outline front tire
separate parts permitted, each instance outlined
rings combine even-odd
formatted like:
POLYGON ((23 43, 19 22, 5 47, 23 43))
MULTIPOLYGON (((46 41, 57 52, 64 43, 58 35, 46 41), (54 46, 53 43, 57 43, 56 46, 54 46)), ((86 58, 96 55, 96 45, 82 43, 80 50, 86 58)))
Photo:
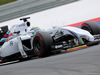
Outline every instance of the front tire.
POLYGON ((35 55, 41 57, 49 56, 51 52, 51 47, 50 46, 52 45, 53 41, 51 36, 46 32, 41 32, 37 33, 34 37, 33 42, 33 50, 35 55))
POLYGON ((81 29, 87 30, 88 31, 93 35, 100 34, 100 28, 96 22, 92 21, 87 21, 89 22, 86 22, 81 25, 81 29))

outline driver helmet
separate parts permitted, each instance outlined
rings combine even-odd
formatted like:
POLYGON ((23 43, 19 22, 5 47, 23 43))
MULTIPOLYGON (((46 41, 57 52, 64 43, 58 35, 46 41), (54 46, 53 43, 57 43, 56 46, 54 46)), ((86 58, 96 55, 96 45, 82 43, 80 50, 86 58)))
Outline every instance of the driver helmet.
POLYGON ((35 32, 41 32, 41 29, 39 27, 35 26, 34 26, 29 30, 31 31, 33 35, 37 33, 35 32))

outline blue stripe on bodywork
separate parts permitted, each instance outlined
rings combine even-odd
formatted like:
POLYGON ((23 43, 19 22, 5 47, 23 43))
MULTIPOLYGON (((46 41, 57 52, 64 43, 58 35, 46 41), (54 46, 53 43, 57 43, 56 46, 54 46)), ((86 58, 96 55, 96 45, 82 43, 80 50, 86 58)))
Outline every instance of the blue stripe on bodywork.
POLYGON ((71 34, 71 35, 77 39, 78 42, 79 40, 79 44, 82 44, 82 42, 76 33, 67 29, 63 29, 66 30, 71 34))
POLYGON ((72 35, 74 34, 76 36, 73 36, 77 38, 77 42, 79 39, 79 44, 82 44, 82 42, 76 33, 72 31, 68 30, 72 35))

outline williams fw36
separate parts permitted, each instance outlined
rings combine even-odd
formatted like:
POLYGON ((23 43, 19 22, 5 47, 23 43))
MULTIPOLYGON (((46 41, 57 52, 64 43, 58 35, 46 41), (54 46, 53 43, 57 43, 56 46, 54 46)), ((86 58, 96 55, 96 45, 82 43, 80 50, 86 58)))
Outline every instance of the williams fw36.
POLYGON ((19 19, 25 21, 21 24, 13 25, 11 28, 4 36, 0 41, 4 43, 0 46, 0 58, 1 62, 5 62, 15 60, 21 60, 33 57, 45 57, 51 55, 53 53, 59 52, 63 50, 68 50, 66 49, 77 47, 82 45, 86 45, 90 46, 92 45, 99 44, 100 36, 100 28, 94 21, 90 21, 86 22, 81 25, 81 28, 71 27, 72 26, 60 27, 55 27, 46 31, 42 31, 39 27, 35 26, 34 26, 28 30, 29 26, 30 28, 30 22, 26 19, 29 19, 29 17, 27 18, 25 18, 19 19))

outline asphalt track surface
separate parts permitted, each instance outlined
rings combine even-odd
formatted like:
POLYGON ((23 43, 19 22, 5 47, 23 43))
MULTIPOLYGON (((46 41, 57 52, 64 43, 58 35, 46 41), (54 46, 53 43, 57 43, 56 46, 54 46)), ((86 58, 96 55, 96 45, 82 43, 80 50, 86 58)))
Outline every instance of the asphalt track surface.
POLYGON ((49 57, 43 58, 34 59, 27 61, 16 63, 11 64, 2 66, 0 66, 0 75, 100 75, 100 45, 95 45, 97 46, 94 46, 83 49, 80 50, 67 53, 60 54, 58 55, 54 55, 49 57))

